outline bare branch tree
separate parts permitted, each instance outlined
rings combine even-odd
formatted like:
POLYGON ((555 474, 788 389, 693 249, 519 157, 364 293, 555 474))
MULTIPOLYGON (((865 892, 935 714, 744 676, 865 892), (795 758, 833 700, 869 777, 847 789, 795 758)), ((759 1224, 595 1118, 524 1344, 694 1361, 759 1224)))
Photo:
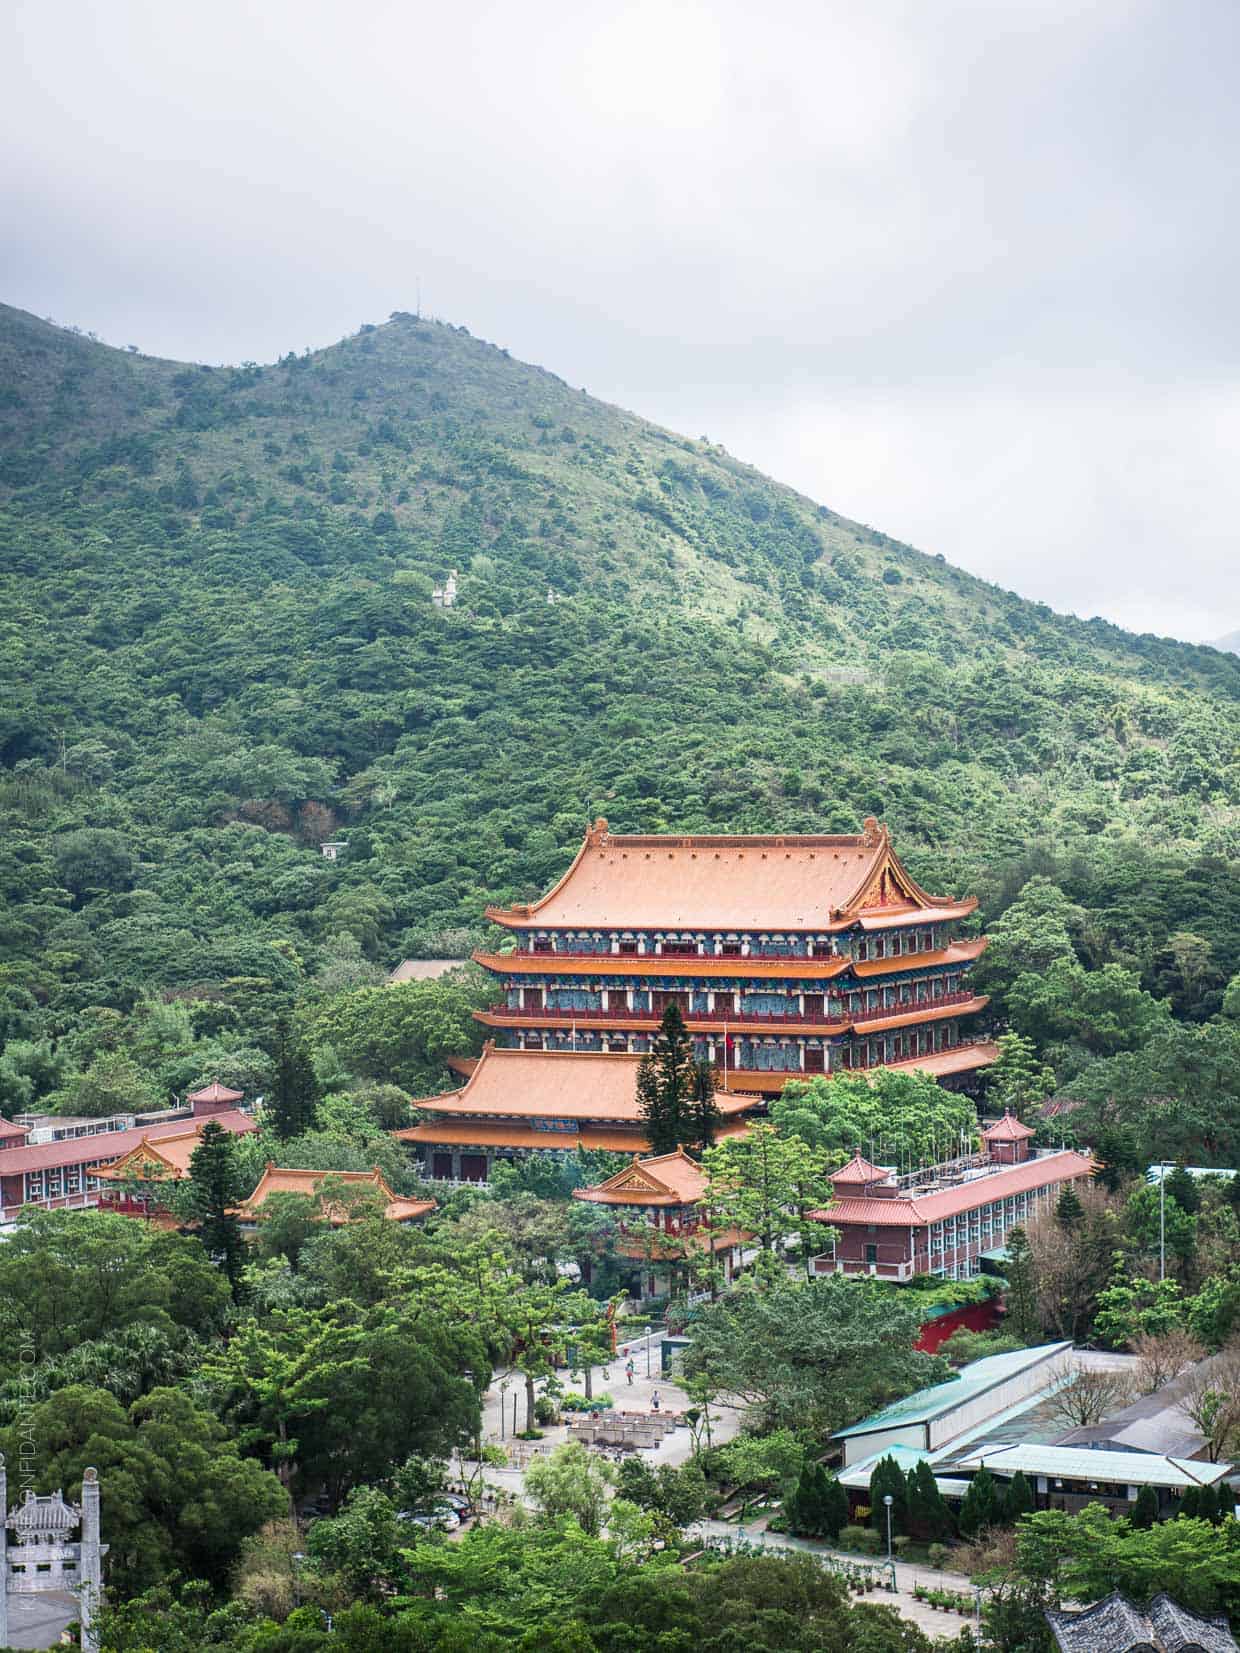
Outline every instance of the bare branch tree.
POLYGON ((1072 1426, 1081 1427, 1097 1423, 1129 1404, 1133 1397, 1133 1384, 1128 1371, 1090 1367, 1077 1362, 1068 1362, 1061 1370, 1065 1380, 1052 1399, 1053 1415, 1072 1426))
POLYGON ((1231 1345, 1219 1355, 1206 1362, 1190 1378, 1185 1386, 1178 1408, 1197 1428, 1204 1438, 1210 1462, 1220 1462, 1240 1441, 1240 1346, 1231 1345))
POLYGON ((1143 1334, 1134 1339, 1129 1346, 1137 1359, 1135 1373, 1138 1392, 1144 1395, 1152 1394, 1204 1359, 1205 1350, 1190 1333, 1181 1328, 1175 1328, 1161 1335, 1143 1334))

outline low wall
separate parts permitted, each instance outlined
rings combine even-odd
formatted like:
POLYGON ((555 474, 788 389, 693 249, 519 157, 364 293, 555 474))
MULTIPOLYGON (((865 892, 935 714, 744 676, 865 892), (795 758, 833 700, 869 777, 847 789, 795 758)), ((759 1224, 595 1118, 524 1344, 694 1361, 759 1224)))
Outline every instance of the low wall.
POLYGON ((995 1296, 978 1303, 959 1306, 927 1319, 922 1325, 915 1347, 922 1352, 935 1353, 953 1333, 963 1328, 975 1332, 991 1331, 999 1324, 1001 1317, 1001 1299, 995 1296))

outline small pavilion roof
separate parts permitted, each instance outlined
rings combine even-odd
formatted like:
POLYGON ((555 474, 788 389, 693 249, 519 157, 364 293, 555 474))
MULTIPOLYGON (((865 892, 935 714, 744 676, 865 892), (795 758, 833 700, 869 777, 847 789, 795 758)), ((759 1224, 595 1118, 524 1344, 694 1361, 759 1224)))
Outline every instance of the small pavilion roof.
POLYGON ((544 897, 507 909, 488 909, 488 917, 509 927, 631 928, 652 929, 705 928, 744 931, 793 931, 844 928, 868 917, 894 914, 893 922, 912 921, 924 913, 956 918, 972 911, 977 901, 955 902, 926 894, 893 855, 887 830, 870 817, 859 835, 613 835, 601 817, 587 833, 569 869, 544 897))
MULTIPOLYGON (((639 1116, 636 1093, 637 1072, 643 1057, 631 1053, 550 1051, 500 1047, 488 1042, 478 1063, 460 1090, 414 1101, 422 1113, 538 1119, 638 1122, 639 1116)), ((718 1088, 715 1103, 723 1116, 735 1115, 757 1105, 760 1097, 718 1088)))
POLYGON ((1026 1140, 1036 1134, 1033 1128, 1023 1123, 1007 1110, 1001 1119, 982 1128, 981 1135, 987 1142, 1021 1141, 1026 1140))
POLYGON ((61 1538, 78 1525, 81 1516, 78 1507, 65 1501, 62 1489, 48 1495, 37 1495, 29 1489, 24 1498, 9 1513, 6 1524, 16 1532, 19 1542, 29 1542, 38 1535, 48 1535, 55 1540, 61 1538))
POLYGON ((886 1181, 893 1173, 893 1168, 876 1166, 857 1151, 849 1162, 828 1176, 832 1185, 839 1190, 857 1189, 886 1181))
MULTIPOLYGON (((385 1201, 384 1217, 388 1220, 402 1222, 419 1219, 435 1208, 434 1199, 412 1199, 394 1195, 378 1166, 367 1172, 349 1171, 344 1172, 302 1168, 277 1167, 273 1161, 268 1161, 260 1180, 251 1194, 237 1209, 237 1215, 247 1219, 255 1219, 270 1196, 277 1193, 290 1192, 314 1198, 325 1179, 330 1179, 348 1187, 372 1191, 385 1201)), ((331 1222, 338 1226, 349 1220, 347 1210, 338 1204, 327 1207, 326 1214, 331 1222)))
POLYGON ((227 1087, 217 1078, 208 1085, 188 1094, 186 1100, 190 1103, 233 1103, 241 1101, 245 1092, 227 1087))
POLYGON ((598 1185, 574 1191, 574 1198, 606 1205, 638 1205, 656 1207, 680 1206, 698 1203, 705 1194, 707 1182, 702 1166, 679 1147, 675 1152, 643 1159, 635 1157, 632 1163, 598 1185))
POLYGON ((14 1146, 25 1141, 28 1134, 27 1128, 7 1119, 0 1117, 0 1146, 5 1147, 14 1146))

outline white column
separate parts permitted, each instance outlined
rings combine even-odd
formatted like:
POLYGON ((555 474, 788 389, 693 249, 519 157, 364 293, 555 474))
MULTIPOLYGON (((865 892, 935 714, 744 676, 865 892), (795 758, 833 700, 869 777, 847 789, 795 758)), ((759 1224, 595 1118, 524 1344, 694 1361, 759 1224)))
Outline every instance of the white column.
POLYGON ((102 1583, 100 1533, 100 1496, 97 1469, 87 1468, 84 1472, 82 1491, 82 1509, 79 1578, 80 1646, 87 1653, 97 1653, 98 1643, 96 1620, 101 1601, 102 1583))
POLYGON ((6 1552, 7 1540, 7 1481, 4 1457, 0 1453, 0 1646, 8 1646, 8 1576, 6 1552))

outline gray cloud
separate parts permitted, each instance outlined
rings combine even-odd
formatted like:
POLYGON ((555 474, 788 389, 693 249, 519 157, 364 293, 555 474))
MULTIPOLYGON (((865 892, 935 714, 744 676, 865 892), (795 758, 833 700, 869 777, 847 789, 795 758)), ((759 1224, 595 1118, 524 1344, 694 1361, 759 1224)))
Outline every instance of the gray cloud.
POLYGON ((6 144, 4 298, 153 352, 205 360, 269 359, 411 306, 419 278, 427 308, 640 412, 717 441, 825 502, 1053 605, 1195 638, 1240 625, 1237 285, 1235 77, 1240 11, 1227 0, 1003 0, 768 1, 532 0, 522 6, 466 0, 454 7, 329 0, 16 1, 0 76, 0 126, 6 144))

